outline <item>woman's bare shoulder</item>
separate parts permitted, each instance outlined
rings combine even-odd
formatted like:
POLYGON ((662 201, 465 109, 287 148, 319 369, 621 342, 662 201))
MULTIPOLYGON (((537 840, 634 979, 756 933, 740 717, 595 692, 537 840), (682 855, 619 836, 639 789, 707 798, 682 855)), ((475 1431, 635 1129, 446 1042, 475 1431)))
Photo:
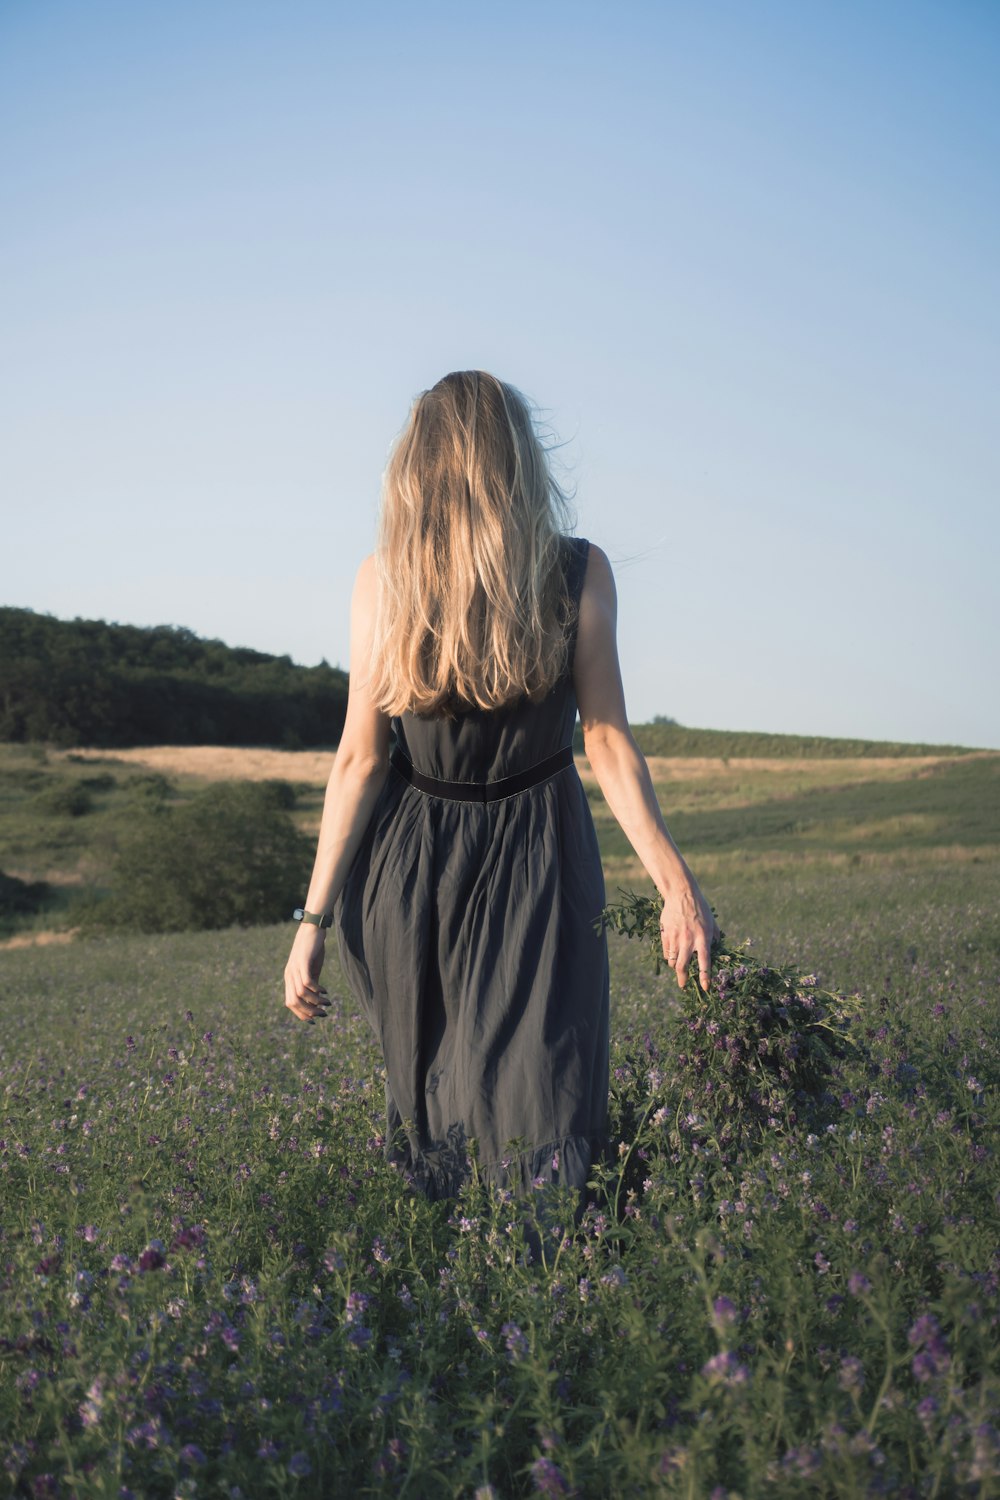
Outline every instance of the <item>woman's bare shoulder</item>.
POLYGON ((375 554, 371 553, 362 560, 357 570, 354 585, 354 597, 356 601, 368 603, 374 601, 377 588, 377 578, 375 554))
POLYGON ((591 541, 588 545, 587 563, 581 599, 581 606, 587 601, 615 603, 616 598, 616 588, 612 566, 606 552, 597 544, 591 541))

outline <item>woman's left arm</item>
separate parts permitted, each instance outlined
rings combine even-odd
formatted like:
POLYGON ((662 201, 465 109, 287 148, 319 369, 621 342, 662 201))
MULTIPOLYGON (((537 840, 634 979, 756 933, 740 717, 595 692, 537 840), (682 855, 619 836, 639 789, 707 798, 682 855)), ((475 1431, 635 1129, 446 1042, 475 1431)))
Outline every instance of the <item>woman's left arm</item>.
POLYGON ((611 810, 664 900, 660 926, 664 959, 675 970, 679 986, 685 987, 691 960, 697 958, 703 988, 707 988, 711 975, 711 947, 719 932, 717 920, 664 823, 646 761, 635 741, 628 724, 617 649, 617 595, 610 563, 601 549, 591 543, 581 601, 573 674, 582 727, 585 753, 611 810))
MULTIPOLYGON (((370 556, 359 568, 352 597, 349 693, 345 724, 327 787, 314 865, 305 905, 309 913, 330 914, 342 889, 388 774, 389 717, 372 703, 368 692, 376 590, 374 559, 370 556)), ((298 1018, 309 1021, 325 1013, 326 993, 319 982, 325 951, 325 930, 312 923, 302 923, 297 930, 284 974, 286 1005, 298 1018)))

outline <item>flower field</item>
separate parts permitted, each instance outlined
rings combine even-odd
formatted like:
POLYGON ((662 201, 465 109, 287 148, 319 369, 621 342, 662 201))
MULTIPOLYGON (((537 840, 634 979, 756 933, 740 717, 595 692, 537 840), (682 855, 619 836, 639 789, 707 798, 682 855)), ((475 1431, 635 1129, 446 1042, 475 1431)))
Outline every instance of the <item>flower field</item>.
POLYGON ((1000 1064, 1000 863, 993 848, 843 862, 719 859, 715 879, 703 881, 728 937, 708 996, 680 995, 671 974, 654 975, 642 943, 612 933, 612 1148, 578 1229, 560 1189, 544 1189, 542 1256, 529 1255, 520 1205, 473 1184, 456 1204, 427 1205, 384 1160, 380 1062, 329 953, 325 982, 336 999, 326 1020, 306 1027, 283 1010, 279 982, 290 933, 285 927, 149 937, 134 933, 0 953, 0 1492, 20 1496, 230 1496, 590 1497, 989 1496, 1000 1494, 1000 1316, 996 1085, 1000 1064))

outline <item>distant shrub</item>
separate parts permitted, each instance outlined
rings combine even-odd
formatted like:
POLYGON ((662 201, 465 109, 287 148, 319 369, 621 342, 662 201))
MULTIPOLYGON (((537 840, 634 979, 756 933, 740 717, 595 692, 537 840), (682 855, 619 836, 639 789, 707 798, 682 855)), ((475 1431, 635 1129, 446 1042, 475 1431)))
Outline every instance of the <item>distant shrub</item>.
POLYGON ((93 799, 92 794, 88 787, 76 781, 58 781, 44 788, 35 798, 35 805, 38 810, 50 816, 71 817, 80 817, 92 811, 93 799))
POLYGON ((28 882, 0 871, 0 921, 10 917, 31 915, 40 910, 49 894, 49 887, 45 881, 28 882))
POLYGON ((311 858, 311 847, 266 785, 222 783, 209 787, 178 807, 156 798, 137 811, 132 824, 120 842, 108 898, 86 912, 86 926, 125 926, 151 932, 218 928, 274 922, 289 916, 303 893, 311 858))
POLYGON ((164 801, 176 792, 174 785, 167 776, 158 772, 139 772, 128 777, 124 783, 132 799, 151 802, 164 801))
POLYGON ((275 805, 287 811, 294 809, 297 803, 297 795, 295 786, 289 781, 279 778, 269 778, 258 784, 263 788, 267 790, 273 798, 275 805))
POLYGON ((82 778, 79 784, 90 791, 100 793, 114 790, 117 785, 117 780, 115 776, 107 772, 103 772, 82 778))

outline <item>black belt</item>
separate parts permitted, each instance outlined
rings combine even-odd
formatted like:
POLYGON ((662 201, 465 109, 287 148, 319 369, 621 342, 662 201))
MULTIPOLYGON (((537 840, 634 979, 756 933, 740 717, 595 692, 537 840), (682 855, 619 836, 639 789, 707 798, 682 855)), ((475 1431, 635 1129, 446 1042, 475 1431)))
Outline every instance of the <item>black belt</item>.
POLYGON ((462 802, 489 803, 515 795, 543 781, 573 764, 573 749, 570 744, 526 771, 491 782, 482 783, 446 780, 426 775, 415 768, 405 752, 397 743, 391 751, 390 761, 395 770, 407 781, 419 790, 432 795, 462 802))

